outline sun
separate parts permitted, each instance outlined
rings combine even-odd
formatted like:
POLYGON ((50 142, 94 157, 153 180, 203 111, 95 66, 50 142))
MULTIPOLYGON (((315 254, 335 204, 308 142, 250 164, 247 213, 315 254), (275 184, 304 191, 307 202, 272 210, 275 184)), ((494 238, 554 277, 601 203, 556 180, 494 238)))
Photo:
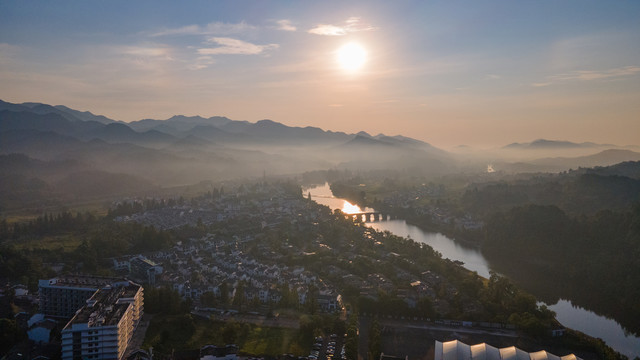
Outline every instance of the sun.
POLYGON ((367 53, 365 49, 360 44, 356 43, 349 43, 344 45, 337 50, 337 61, 341 68, 346 71, 350 72, 354 72, 358 70, 363 67, 367 60, 367 53))

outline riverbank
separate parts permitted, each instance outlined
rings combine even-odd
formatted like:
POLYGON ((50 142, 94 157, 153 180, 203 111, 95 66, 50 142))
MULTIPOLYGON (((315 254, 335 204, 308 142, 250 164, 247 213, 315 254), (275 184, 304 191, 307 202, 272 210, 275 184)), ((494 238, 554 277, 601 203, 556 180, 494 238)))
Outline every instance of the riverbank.
POLYGON ((455 241, 461 245, 466 247, 481 250, 482 234, 479 230, 476 234, 472 231, 460 231, 446 224, 439 224, 431 222, 425 224, 425 219, 417 217, 405 209, 399 209, 394 207, 386 206, 382 202, 371 203, 360 196, 344 192, 337 191, 333 196, 346 200, 352 204, 356 205, 363 209, 366 208, 374 208, 376 211, 386 215, 390 215, 394 218, 399 219, 403 219, 406 223, 417 227, 426 232, 440 233, 455 241))
MULTIPOLYGON (((389 221, 379 221, 366 224, 380 231, 388 231, 399 236, 409 237, 418 242, 422 242, 430 245, 437 251, 443 254, 443 257, 463 261, 467 269, 477 269, 477 274, 488 277, 489 265, 487 261, 482 255, 477 246, 465 246, 459 241, 455 241, 440 234, 431 233, 432 227, 427 227, 426 232, 424 226, 411 225, 403 220, 393 220, 389 221)), ((566 327, 578 329, 588 335, 593 335, 592 341, 597 342, 596 338, 601 338, 614 348, 632 358, 640 354, 640 339, 635 337, 619 336, 625 332, 620 325, 613 321, 604 318, 584 309, 563 305, 569 302, 564 301, 549 307, 557 313, 557 317, 566 327), (601 331, 608 328, 608 332, 601 331)), ((313 195, 322 195, 316 201, 333 209, 342 209, 346 198, 333 198, 328 184, 311 191, 313 195)), ((367 202, 360 201, 360 205, 367 202)), ((355 203, 357 199, 352 199, 355 203)))

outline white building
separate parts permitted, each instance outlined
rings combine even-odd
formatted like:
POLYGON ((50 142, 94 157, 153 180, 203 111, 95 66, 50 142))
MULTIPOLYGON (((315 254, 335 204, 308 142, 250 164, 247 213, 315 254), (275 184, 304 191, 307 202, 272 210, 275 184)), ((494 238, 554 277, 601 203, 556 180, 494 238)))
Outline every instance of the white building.
POLYGON ((66 360, 97 359, 122 359, 136 327, 143 313, 143 287, 130 282, 127 286, 107 286, 99 290, 90 298, 86 301, 86 305, 76 312, 75 316, 69 321, 62 331, 62 359, 66 360))
POLYGON ((436 341, 435 345, 434 360, 473 360, 477 359, 490 360, 583 360, 573 354, 560 357, 549 353, 543 350, 541 351, 529 353, 513 346, 504 348, 496 348, 485 343, 473 345, 468 345, 457 340, 442 342, 436 341))

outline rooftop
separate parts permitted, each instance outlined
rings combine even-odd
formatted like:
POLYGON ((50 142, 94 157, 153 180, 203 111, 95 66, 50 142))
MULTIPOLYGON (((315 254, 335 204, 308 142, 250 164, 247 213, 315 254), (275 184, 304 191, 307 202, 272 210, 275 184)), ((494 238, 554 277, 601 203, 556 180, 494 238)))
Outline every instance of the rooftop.
POLYGON ((513 346, 504 348, 496 348, 485 343, 473 345, 468 345, 457 340, 445 342, 436 341, 434 357, 435 360, 470 360, 478 358, 489 360, 582 360, 573 354, 566 355, 561 357, 547 352, 543 350, 537 352, 529 353, 513 346))
POLYGON ((79 287, 83 288, 96 289, 119 282, 123 282, 127 280, 119 278, 82 275, 65 275, 46 280, 39 280, 39 286, 73 287, 79 287))
POLYGON ((109 286, 99 290, 87 301, 87 305, 81 308, 67 325, 65 329, 75 324, 87 323, 89 327, 98 326, 108 326, 117 325, 130 304, 130 302, 121 302, 120 299, 126 299, 133 298, 137 292, 141 290, 141 286, 130 282, 128 286, 117 286, 113 287, 109 286))

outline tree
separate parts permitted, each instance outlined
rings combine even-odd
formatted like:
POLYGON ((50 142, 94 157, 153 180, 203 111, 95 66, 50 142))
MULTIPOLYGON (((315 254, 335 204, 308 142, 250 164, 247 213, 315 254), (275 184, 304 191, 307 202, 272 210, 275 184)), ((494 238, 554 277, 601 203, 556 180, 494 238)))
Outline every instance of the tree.
POLYGON ((308 289, 305 304, 308 312, 312 315, 316 313, 318 305, 317 300, 318 293, 318 289, 315 285, 311 284, 308 289))
POLYGON ((229 300, 229 287, 227 282, 223 281, 220 285, 219 287, 220 293, 220 301, 223 306, 228 304, 229 300))
POLYGON ((234 305, 238 306, 240 311, 242 311, 242 306, 246 303, 245 294, 245 286, 244 281, 239 281, 237 286, 233 300, 233 305, 234 305))
POLYGON ((232 344, 236 343, 237 338, 240 331, 240 327, 239 324, 233 321, 229 321, 231 322, 227 322, 222 330, 222 338, 226 345, 227 344, 232 344))
POLYGON ((377 319, 378 318, 374 318, 372 322, 371 326, 369 330, 369 360, 376 360, 380 358, 381 348, 381 331, 379 323, 377 319))
POLYGON ((9 351, 12 346, 16 344, 24 338, 24 334, 20 331, 17 325, 15 320, 2 318, 4 319, 0 319, 0 353, 5 353, 9 351))
POLYGON ((430 299, 426 297, 421 297, 418 301, 416 305, 416 308, 420 316, 431 318, 435 316, 435 311, 434 311, 432 303, 430 299))
POLYGON ((358 321, 357 316, 355 313, 350 316, 346 334, 345 343, 345 354, 348 360, 358 360, 358 321))
POLYGON ((216 305, 217 301, 215 294, 213 292, 207 291, 202 294, 200 298, 200 302, 203 306, 208 307, 213 307, 216 305))

